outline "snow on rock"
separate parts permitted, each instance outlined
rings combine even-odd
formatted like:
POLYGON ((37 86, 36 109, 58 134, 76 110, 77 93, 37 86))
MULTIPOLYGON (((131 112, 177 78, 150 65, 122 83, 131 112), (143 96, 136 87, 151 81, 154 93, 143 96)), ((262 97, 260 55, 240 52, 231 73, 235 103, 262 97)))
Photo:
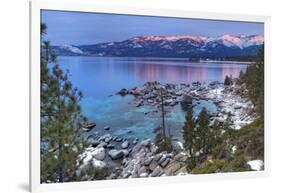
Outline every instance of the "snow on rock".
POLYGON ((179 147, 183 150, 184 148, 183 144, 181 143, 183 142, 178 141, 176 142, 179 147))
POLYGON ((186 172, 181 172, 176 175, 178 176, 185 176, 189 174, 186 172))
POLYGON ((251 160, 253 161, 249 161, 246 163, 250 166, 251 170, 255 171, 259 171, 263 170, 264 162, 261 160, 251 160))
POLYGON ((231 114, 231 118, 233 122, 232 128, 238 130, 246 125, 250 124, 251 123, 255 120, 256 116, 256 114, 251 114, 251 113, 254 108, 254 106, 250 100, 246 98, 243 98, 234 92, 237 90, 236 86, 228 87, 224 87, 223 85, 219 85, 215 88, 213 88, 209 89, 206 95, 207 98, 212 100, 216 103, 220 110, 217 119, 219 122, 223 122, 227 117, 228 112, 229 113, 231 114))
POLYGON ((89 147, 85 149, 85 150, 79 157, 77 161, 78 169, 76 173, 78 176, 82 173, 81 172, 86 170, 91 166, 97 169, 103 169, 107 167, 107 165, 105 161, 101 161, 105 159, 105 151, 103 147, 99 147, 95 148, 91 147, 89 147))
POLYGON ((103 169, 107 167, 107 166, 106 162, 94 159, 93 158, 92 163, 93 167, 97 169, 103 169))
POLYGON ((237 148, 237 146, 233 146, 232 149, 232 153, 234 154, 236 152, 237 148))

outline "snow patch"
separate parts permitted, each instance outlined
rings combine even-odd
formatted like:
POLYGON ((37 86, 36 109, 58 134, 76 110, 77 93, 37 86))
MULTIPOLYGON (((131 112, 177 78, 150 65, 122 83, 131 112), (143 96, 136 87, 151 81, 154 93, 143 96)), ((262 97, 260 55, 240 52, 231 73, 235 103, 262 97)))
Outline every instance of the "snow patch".
POLYGON ((247 163, 251 168, 252 170, 257 171, 261 171, 263 169, 264 163, 262 160, 251 160, 253 161, 248 161, 247 163))
POLYGON ((64 49, 65 49, 74 53, 79 54, 83 54, 84 52, 80 49, 79 48, 72 45, 68 45, 66 44, 60 47, 64 49))
POLYGON ((237 146, 233 146, 232 149, 232 153, 234 154, 236 152, 237 148, 237 146))

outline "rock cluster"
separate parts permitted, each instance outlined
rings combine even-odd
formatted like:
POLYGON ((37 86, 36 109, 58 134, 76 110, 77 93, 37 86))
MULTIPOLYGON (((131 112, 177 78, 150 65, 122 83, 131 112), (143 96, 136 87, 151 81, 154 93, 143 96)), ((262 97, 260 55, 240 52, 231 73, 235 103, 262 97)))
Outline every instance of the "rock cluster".
POLYGON ((233 129, 239 129, 244 126, 252 122, 256 117, 254 113, 254 106, 250 100, 246 98, 240 97, 242 96, 238 93, 242 91, 246 93, 248 91, 242 86, 235 84, 231 86, 225 86, 219 82, 215 81, 208 84, 204 83, 196 82, 189 84, 161 84, 158 82, 149 82, 145 83, 142 87, 135 87, 131 89, 127 89, 123 88, 117 93, 123 96, 127 95, 131 95, 135 96, 135 106, 138 107, 145 105, 151 106, 153 110, 150 112, 145 112, 146 115, 150 113, 159 112, 161 107, 162 101, 163 98, 163 104, 169 108, 164 109, 168 111, 176 105, 180 103, 182 108, 185 110, 190 105, 194 106, 200 104, 200 100, 209 101, 214 103, 217 108, 217 112, 210 113, 211 119, 213 120, 217 120, 222 123, 226 120, 228 114, 230 114, 234 123, 233 129))
POLYGON ((179 175, 186 172, 185 163, 187 156, 182 152, 177 154, 173 153, 169 153, 165 152, 157 153, 157 148, 148 138, 132 148, 131 157, 124 159, 123 164, 123 170, 118 178, 128 178, 149 177, 170 176, 179 175))
POLYGON ((238 92, 242 91, 241 86, 237 85, 227 86, 218 85, 205 89, 201 92, 199 94, 203 97, 214 102, 217 106, 218 111, 214 118, 215 119, 222 123, 226 120, 226 119, 229 113, 233 122, 232 128, 235 129, 239 129, 244 126, 249 124, 255 120, 257 116, 254 112, 254 106, 252 102, 246 97, 245 98, 238 94, 238 92))
POLYGON ((138 107, 142 106, 146 104, 157 107, 158 107, 159 109, 162 98, 163 98, 163 102, 165 106, 169 106, 173 107, 181 101, 182 101, 181 97, 188 94, 188 93, 193 87, 191 89, 189 84, 182 84, 178 85, 172 84, 167 84, 163 85, 158 82, 154 81, 156 82, 148 82, 143 85, 143 87, 135 87, 131 89, 128 89, 128 90, 124 88, 116 93, 123 96, 127 95, 131 95, 135 96, 135 106, 138 107))
POLYGON ((127 139, 116 136, 112 137, 109 133, 98 138, 92 136, 88 138, 88 141, 92 146, 85 149, 85 152, 79 156, 78 162, 81 163, 77 172, 77 175, 86 170, 91 166, 97 169, 106 169, 111 171, 107 179, 127 178, 138 177, 153 177, 186 174, 185 163, 187 157, 181 148, 181 145, 175 144, 174 151, 171 153, 163 152, 157 153, 157 147, 149 138, 138 143, 138 139, 134 139, 132 145, 127 139), (109 147, 109 145, 115 143, 115 147, 109 147))

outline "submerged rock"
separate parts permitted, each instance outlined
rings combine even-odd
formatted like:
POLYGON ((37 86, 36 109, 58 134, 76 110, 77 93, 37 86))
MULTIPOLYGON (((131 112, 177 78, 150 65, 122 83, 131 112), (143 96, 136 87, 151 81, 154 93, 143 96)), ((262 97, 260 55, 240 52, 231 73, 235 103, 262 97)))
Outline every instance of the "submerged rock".
POLYGON ((91 131, 95 126, 96 128, 96 123, 92 122, 93 123, 87 123, 87 124, 83 126, 82 130, 86 132, 87 132, 91 131))
POLYGON ((97 147, 100 143, 100 142, 92 137, 89 137, 87 140, 87 142, 93 146, 93 147, 97 147))
POLYGON ((121 145, 121 148, 125 149, 129 147, 129 142, 128 141, 124 141, 121 145))
POLYGON ((103 141, 108 140, 108 141, 112 140, 112 136, 110 134, 106 134, 102 136, 99 138, 99 141, 103 141))
POLYGON ((122 96, 124 96, 128 94, 128 90, 126 88, 122 88, 121 90, 116 93, 122 96))
POLYGON ((181 102, 182 109, 186 111, 191 104, 192 106, 192 100, 193 100, 191 96, 187 95, 186 94, 183 98, 183 100, 181 102))
POLYGON ((150 146, 151 142, 151 140, 149 139, 145 139, 147 140, 142 141, 140 144, 145 147, 146 147, 150 146))
POLYGON ((123 140, 123 139, 119 137, 117 137, 115 141, 118 142, 124 141, 123 140))
POLYGON ((138 138, 137 138, 133 140, 133 144, 136 145, 138 141, 138 138))

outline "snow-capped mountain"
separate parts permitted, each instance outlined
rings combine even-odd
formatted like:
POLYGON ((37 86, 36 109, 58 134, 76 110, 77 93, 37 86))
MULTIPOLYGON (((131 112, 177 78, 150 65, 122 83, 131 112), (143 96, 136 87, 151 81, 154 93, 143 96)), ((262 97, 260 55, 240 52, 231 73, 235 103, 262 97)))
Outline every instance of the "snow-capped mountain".
POLYGON ((61 46, 61 48, 69 51, 77 54, 83 54, 83 51, 77 47, 73 46, 74 45, 70 45, 64 44, 66 45, 61 46))
POLYGON ((64 44, 66 45, 58 46, 53 46, 53 48, 59 56, 60 55, 70 56, 74 55, 72 56, 83 55, 87 55, 77 46, 72 45, 64 44))
POLYGON ((96 44, 92 45, 70 46, 61 46, 56 49, 59 55, 72 55, 83 55, 106 56, 132 56, 139 57, 137 56, 146 57, 224 57, 247 56, 252 56, 257 54, 259 48, 264 42, 264 37, 261 35, 253 35, 247 36, 243 35, 235 36, 229 34, 218 37, 196 36, 185 35, 179 36, 138 36, 122 41, 96 44))

